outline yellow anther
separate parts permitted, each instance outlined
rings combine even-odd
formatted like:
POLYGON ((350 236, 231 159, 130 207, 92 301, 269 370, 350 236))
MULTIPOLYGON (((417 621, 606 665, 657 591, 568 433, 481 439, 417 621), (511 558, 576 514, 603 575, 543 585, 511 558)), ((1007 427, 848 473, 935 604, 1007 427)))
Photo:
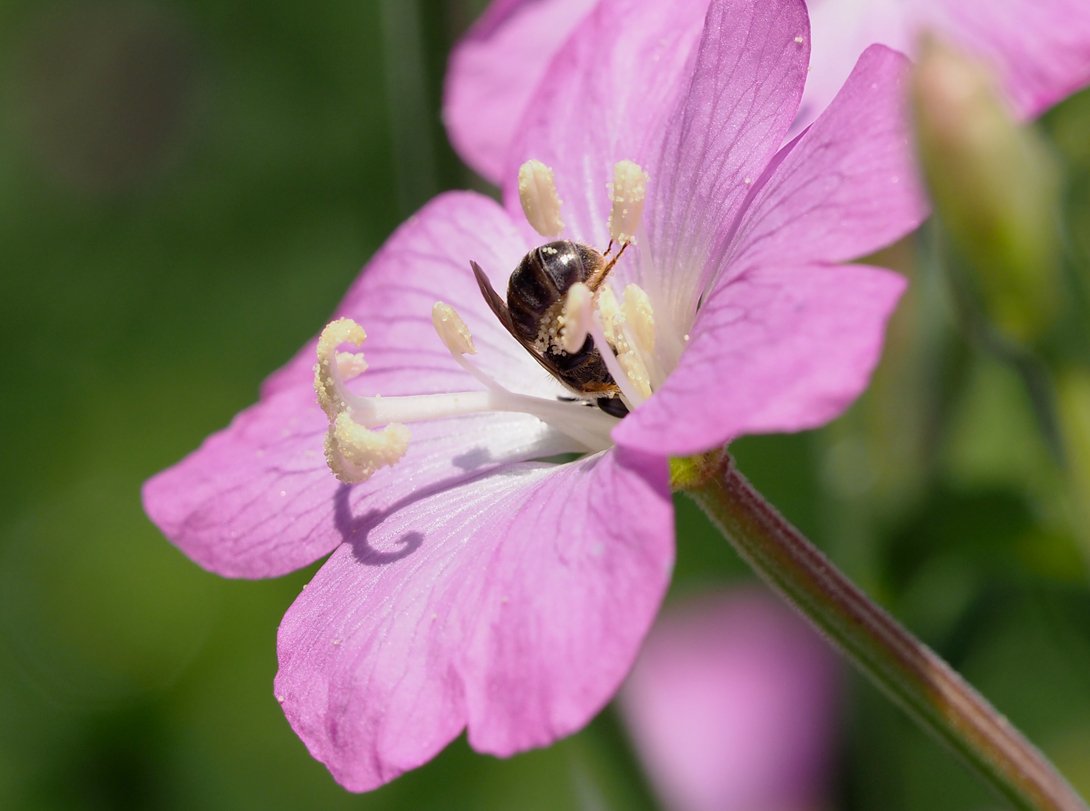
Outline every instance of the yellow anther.
POLYGON ((379 468, 395 464, 405 453, 409 440, 409 431, 403 424, 391 423, 381 430, 373 430, 355 421, 352 407, 345 399, 354 399, 341 388, 346 380, 364 371, 366 363, 361 352, 338 352, 340 345, 361 346, 366 338, 363 328, 351 319, 341 318, 330 323, 323 330, 318 340, 314 385, 319 403, 330 420, 325 442, 325 456, 329 467, 337 478, 346 483, 356 483, 366 480, 379 468))
MULTIPOLYGON (((632 324, 628 323, 629 310, 640 320, 645 321, 644 328, 649 326, 651 305, 645 294, 640 298, 641 289, 630 284, 625 290, 623 311, 611 287, 605 286, 600 290, 597 301, 604 337, 613 349, 621 367, 639 394, 645 398, 651 395, 650 375, 641 351, 628 340, 630 331, 637 333, 633 339, 640 345, 643 339, 638 335, 641 327, 637 325, 635 330, 631 330, 632 324), (629 288, 635 288, 636 292, 629 292, 629 288)), ((653 327, 650 327, 652 335, 653 342, 653 327)))
POLYGON ((623 317, 620 307, 611 287, 605 286, 599 290, 597 300, 598 311, 601 318, 604 336, 610 344, 616 346, 617 342, 623 340, 623 317))
POLYGON ((650 299, 646 292, 636 284, 628 284, 624 290, 623 299, 623 314, 624 320, 640 351, 648 353, 653 352, 655 343, 655 336, 653 311, 650 299))
POLYGON ((631 347, 627 347, 618 353, 618 360, 632 384, 644 398, 650 397, 652 391, 647 367, 641 355, 631 347))
POLYGON ((615 164, 613 182, 608 186, 612 205, 609 221, 610 236, 616 242, 622 244, 635 242, 635 235, 639 225, 646 194, 646 188, 649 176, 639 165, 630 160, 623 160, 615 164))
POLYGON ((578 351, 583 345, 590 329, 593 307, 593 294, 585 283, 577 282, 570 287, 566 295, 563 313, 561 317, 562 323, 559 339, 560 346, 565 352, 572 354, 578 351))
POLYGON ((520 168, 518 174, 518 187, 520 203, 528 221, 535 231, 546 237, 558 236, 565 226, 560 216, 562 203, 557 192, 553 171, 539 160, 527 160, 520 168))
POLYGON ((366 371, 368 365, 362 353, 356 352, 338 352, 336 356, 336 368, 342 381, 350 380, 366 371))
POLYGON ((451 353, 456 356, 476 353, 470 332, 464 321, 452 307, 443 302, 436 302, 433 307, 432 316, 433 324, 440 338, 451 353))
POLYGON ((381 467, 393 465, 403 457, 407 449, 410 437, 409 431, 405 425, 398 423, 390 423, 381 430, 371 430, 355 422, 345 410, 331 420, 325 442, 325 458, 330 469, 341 482, 353 484, 367 480, 381 467))
MULTIPOLYGON (((348 318, 340 318, 328 324, 323 330, 319 338, 317 349, 317 362, 314 368, 314 386, 320 406, 332 421, 346 406, 339 386, 343 380, 340 370, 338 347, 343 344, 361 346, 367 336, 360 325, 348 318)), ((362 353, 358 361, 363 362, 362 353)))

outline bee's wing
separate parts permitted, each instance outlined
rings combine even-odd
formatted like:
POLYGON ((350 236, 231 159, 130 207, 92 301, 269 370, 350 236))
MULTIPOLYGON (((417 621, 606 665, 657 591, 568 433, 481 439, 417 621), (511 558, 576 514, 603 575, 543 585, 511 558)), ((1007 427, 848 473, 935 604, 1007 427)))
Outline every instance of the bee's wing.
POLYGON ((551 376, 556 377, 556 373, 554 369, 541 355, 530 342, 523 339, 515 329, 507 304, 494 289, 484 272, 476 262, 471 260, 471 265, 479 287, 486 302, 497 318, 504 327, 551 376))
POLYGON ((472 259, 470 263, 481 292, 486 302, 503 326, 521 343, 524 343, 514 329, 509 310, 505 302, 494 289, 481 267, 472 259))

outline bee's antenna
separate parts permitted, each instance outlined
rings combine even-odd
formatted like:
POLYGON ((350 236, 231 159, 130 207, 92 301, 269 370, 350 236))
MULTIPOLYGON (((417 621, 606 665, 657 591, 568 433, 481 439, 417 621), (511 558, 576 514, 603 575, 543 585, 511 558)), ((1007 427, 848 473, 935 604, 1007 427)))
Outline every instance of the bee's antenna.
POLYGON ((600 269, 596 271, 587 279, 586 284, 589 289, 593 292, 597 291, 609 273, 619 260, 630 243, 624 241, 616 254, 600 269))

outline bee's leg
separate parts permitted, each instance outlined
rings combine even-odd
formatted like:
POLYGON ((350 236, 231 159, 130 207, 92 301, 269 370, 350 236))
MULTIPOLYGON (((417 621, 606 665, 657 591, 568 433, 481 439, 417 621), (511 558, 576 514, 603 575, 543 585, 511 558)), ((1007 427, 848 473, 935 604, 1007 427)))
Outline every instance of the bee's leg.
POLYGON ((589 407, 594 407, 597 405, 596 400, 592 400, 573 396, 558 395, 556 399, 561 402, 576 403, 589 407))
POLYGON ((595 402, 598 408, 611 416, 622 418, 630 412, 627 407, 620 397, 599 397, 595 402))

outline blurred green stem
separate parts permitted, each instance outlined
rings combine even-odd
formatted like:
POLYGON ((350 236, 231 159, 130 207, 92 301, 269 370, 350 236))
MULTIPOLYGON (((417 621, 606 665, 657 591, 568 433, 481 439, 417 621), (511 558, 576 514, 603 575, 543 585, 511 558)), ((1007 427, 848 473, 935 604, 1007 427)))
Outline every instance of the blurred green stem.
POLYGON ((425 57, 420 44, 423 40, 419 3, 414 0, 383 0, 380 4, 383 32, 382 43, 387 89, 387 113, 390 123, 393 158, 396 166, 395 174, 397 201, 401 215, 407 217, 440 191, 436 165, 432 134, 421 122, 429 122, 432 116, 425 65, 425 57))
POLYGON ((939 657, 860 591, 814 546, 763 499, 735 467, 726 451, 673 461, 671 469, 673 488, 687 492, 704 510, 746 561, 825 633, 868 676, 923 725, 967 759, 1016 808, 1040 811, 1088 811, 1085 803, 1042 754, 939 657))
POLYGON ((1064 471, 1066 477, 1069 520, 1075 534, 1081 540, 1083 554, 1090 560, 1090 370, 1073 364, 1057 372, 1057 417, 1058 427, 1062 434, 1062 443, 1066 451, 1064 471))

